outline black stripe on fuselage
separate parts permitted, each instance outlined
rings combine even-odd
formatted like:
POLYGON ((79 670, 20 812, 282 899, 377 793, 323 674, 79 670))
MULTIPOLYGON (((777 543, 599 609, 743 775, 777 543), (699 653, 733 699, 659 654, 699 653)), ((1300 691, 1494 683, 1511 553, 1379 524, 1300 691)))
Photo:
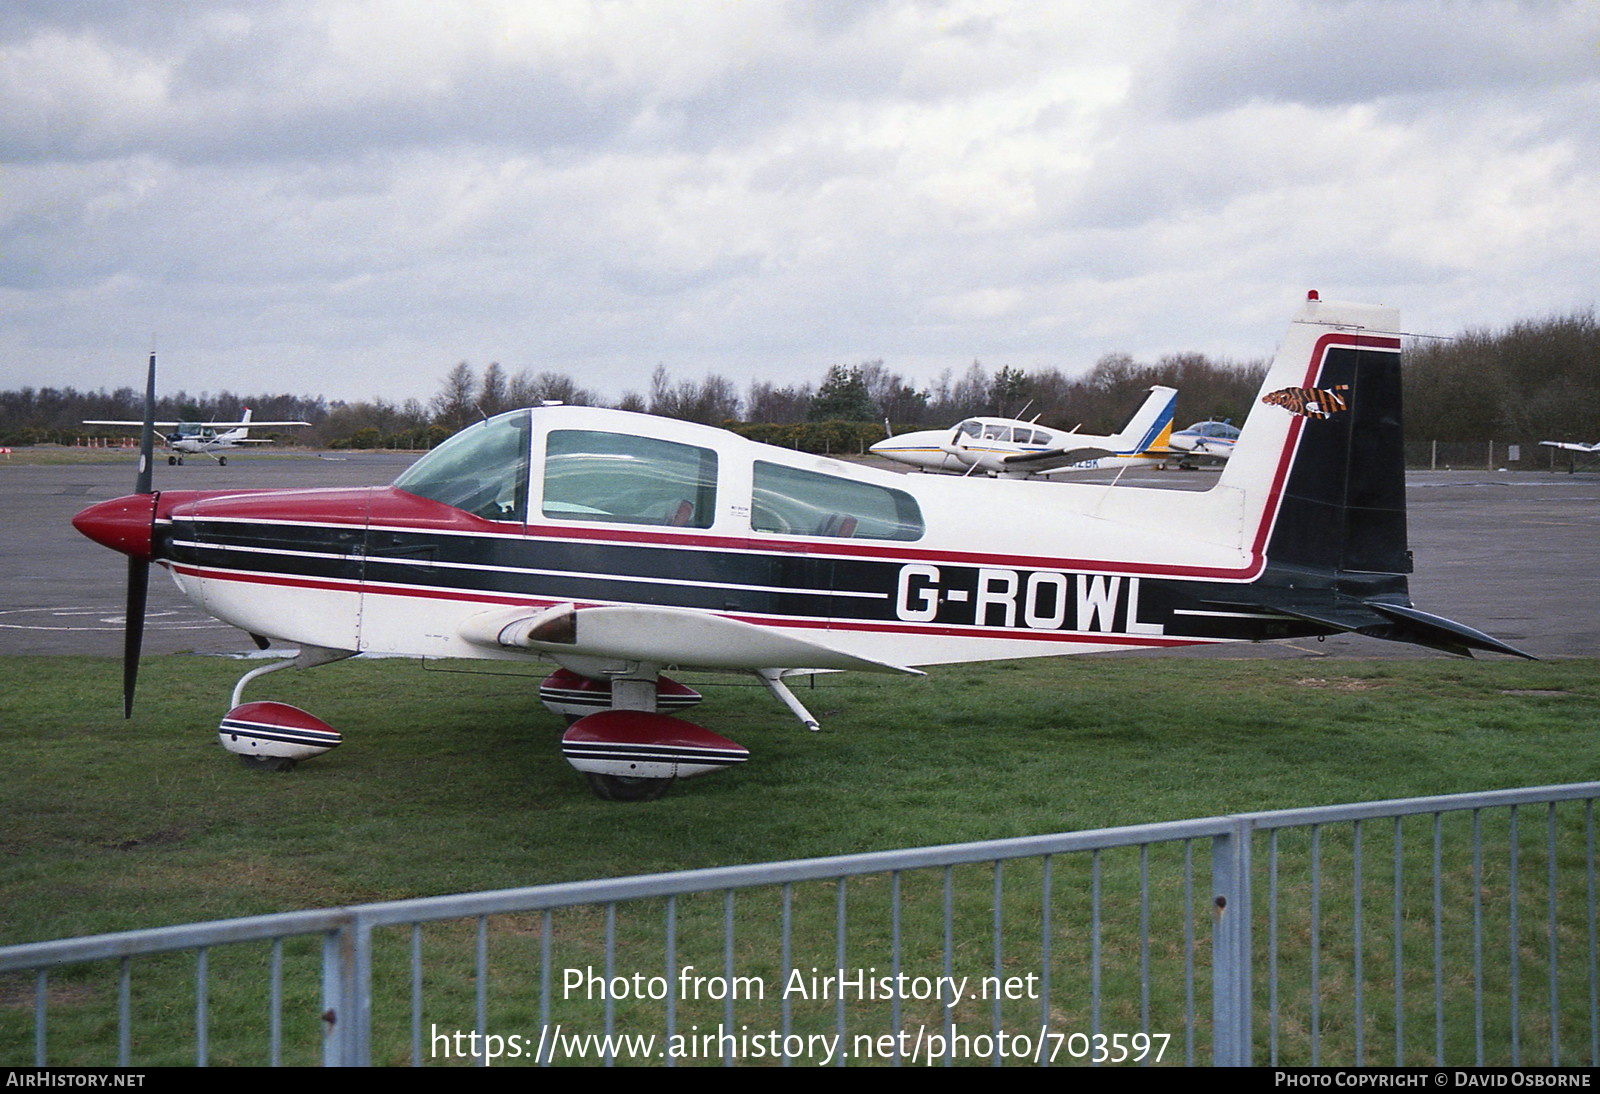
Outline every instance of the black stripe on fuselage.
POLYGON ((727 545, 601 542, 540 536, 443 534, 431 531, 350 526, 187 517, 174 521, 161 549, 162 556, 215 578, 362 589, 379 594, 504 602, 643 604, 705 610, 772 622, 1016 638, 1076 635, 1163 645, 1191 641, 1249 641, 1318 633, 1306 623, 1256 610, 1217 610, 1216 603, 1238 603, 1245 586, 1034 567, 991 566, 822 555, 727 545))

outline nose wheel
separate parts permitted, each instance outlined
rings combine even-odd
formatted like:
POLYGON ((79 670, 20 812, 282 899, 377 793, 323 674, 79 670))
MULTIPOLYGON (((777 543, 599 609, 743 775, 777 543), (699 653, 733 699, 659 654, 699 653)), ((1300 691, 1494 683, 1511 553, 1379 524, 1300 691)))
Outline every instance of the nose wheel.
POLYGON ((616 802, 638 802, 653 801, 662 797, 672 785, 673 778, 654 778, 634 777, 586 772, 587 781, 594 794, 602 800, 616 802))
POLYGON ((297 764, 296 760, 282 757, 270 756, 257 756, 240 754, 238 758, 245 769, 260 772, 285 772, 292 771, 297 764))

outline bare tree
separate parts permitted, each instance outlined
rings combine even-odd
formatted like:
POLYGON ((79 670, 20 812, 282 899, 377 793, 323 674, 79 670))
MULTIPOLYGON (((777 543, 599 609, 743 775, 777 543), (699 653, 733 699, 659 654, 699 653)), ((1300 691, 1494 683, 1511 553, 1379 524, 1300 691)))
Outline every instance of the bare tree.
POLYGON ((459 430, 476 418, 475 404, 477 385, 474 370, 467 362, 461 361, 445 377, 440 391, 432 401, 434 422, 452 431, 459 430))

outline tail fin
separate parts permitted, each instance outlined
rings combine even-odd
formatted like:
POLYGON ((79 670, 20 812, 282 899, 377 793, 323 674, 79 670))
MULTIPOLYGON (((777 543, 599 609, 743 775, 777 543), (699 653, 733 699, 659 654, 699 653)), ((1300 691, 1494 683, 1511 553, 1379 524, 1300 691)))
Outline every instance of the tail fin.
POLYGON ((1235 486, 1257 496, 1267 508, 1261 521, 1266 567, 1251 592, 1258 605, 1335 630, 1352 631, 1464 654, 1474 648, 1527 656, 1489 635, 1412 608, 1405 576, 1413 570, 1407 544, 1398 313, 1393 309, 1321 302, 1313 293, 1293 322, 1218 485, 1235 486))
POLYGON ((1120 430, 1106 439, 1104 446, 1117 454, 1137 454, 1164 442, 1163 437, 1170 433, 1174 415, 1177 392, 1174 388, 1156 385, 1151 387, 1149 394, 1120 430))

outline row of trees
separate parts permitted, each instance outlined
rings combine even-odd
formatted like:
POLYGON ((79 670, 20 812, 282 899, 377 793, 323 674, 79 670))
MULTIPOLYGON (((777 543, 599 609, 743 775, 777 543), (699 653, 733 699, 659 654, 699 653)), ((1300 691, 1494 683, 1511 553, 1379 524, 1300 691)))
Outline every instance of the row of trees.
POLYGON ((1600 327, 1592 311, 1517 324, 1499 332, 1470 331, 1454 339, 1423 341, 1406 349, 1406 430, 1409 440, 1480 441, 1494 438, 1511 439, 1600 441, 1600 327))
MULTIPOLYGON (((948 369, 931 384, 920 385, 878 361, 831 366, 816 384, 755 381, 742 393, 728 378, 711 373, 700 380, 676 379, 658 365, 645 392, 625 392, 616 407, 733 428, 761 439, 820 451, 853 449, 891 422, 896 429, 944 427, 973 414, 1025 417, 1099 433, 1117 429, 1155 383, 1178 388, 1181 419, 1245 418, 1265 371, 1266 361, 1234 362, 1186 352, 1143 364, 1124 354, 1108 355, 1076 378, 1052 368, 1027 371, 1006 366, 993 371, 976 361, 959 375, 948 369), (861 423, 850 430, 821 424, 861 423)), ((1591 312, 1518 324, 1501 332, 1472 331, 1453 339, 1421 341, 1408 347, 1406 369, 1407 435, 1411 440, 1481 440, 1600 439, 1600 331, 1591 312)), ((178 420, 230 420, 252 406, 257 418, 312 422, 291 439, 323 447, 427 449, 477 418, 544 401, 606 406, 601 397, 561 372, 507 371, 496 362, 479 371, 464 361, 448 371, 432 400, 329 402, 321 397, 170 393, 158 403, 157 417, 178 420)), ((140 394, 130 387, 108 392, 24 388, 0 393, 0 444, 69 443, 85 434, 83 419, 132 419, 141 416, 140 394)))

